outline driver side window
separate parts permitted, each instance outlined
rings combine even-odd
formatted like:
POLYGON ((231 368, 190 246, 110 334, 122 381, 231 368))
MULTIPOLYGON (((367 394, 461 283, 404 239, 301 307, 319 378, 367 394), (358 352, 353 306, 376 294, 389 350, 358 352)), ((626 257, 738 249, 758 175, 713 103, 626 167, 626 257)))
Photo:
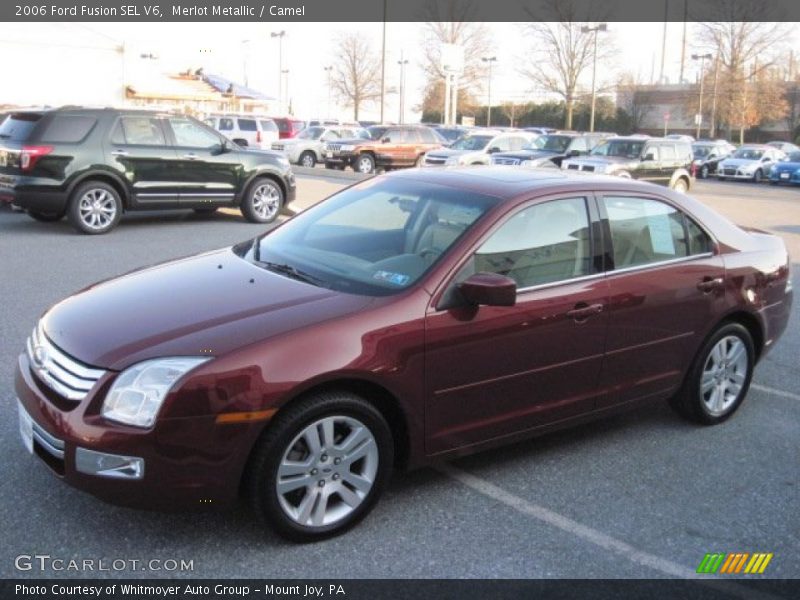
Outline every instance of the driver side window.
POLYGON ((569 198, 550 201, 526 207, 510 217, 481 247, 472 258, 469 268, 475 272, 487 272, 505 275, 515 280, 519 289, 567 280, 591 274, 592 270, 588 213, 585 198, 569 198))

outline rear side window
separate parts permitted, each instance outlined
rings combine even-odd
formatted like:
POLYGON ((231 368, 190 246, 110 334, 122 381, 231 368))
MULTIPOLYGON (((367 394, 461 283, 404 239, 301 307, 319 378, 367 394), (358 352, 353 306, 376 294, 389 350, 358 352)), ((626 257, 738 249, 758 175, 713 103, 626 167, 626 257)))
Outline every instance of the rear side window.
POLYGON ((274 121, 270 120, 261 120, 259 122, 261 126, 262 131, 269 132, 273 132, 278 131, 278 128, 274 121))
POLYGON ((631 197, 605 197, 603 200, 608 216, 614 253, 614 263, 616 269, 640 266, 688 256, 688 247, 683 222, 683 214, 668 204, 650 199, 631 197))
POLYGON ((111 142, 116 145, 166 145, 166 141, 162 130, 157 119, 145 116, 128 116, 120 118, 112 135, 111 142))
POLYGON ((667 144, 660 147, 661 155, 661 160, 669 160, 671 161, 676 159, 675 145, 667 144))
POLYGON ((285 119, 279 119, 274 121, 275 122, 278 129, 281 133, 286 133, 290 131, 290 127, 289 122, 285 119))
POLYGON ((49 122, 41 136, 41 141, 48 143, 78 143, 85 139, 96 123, 96 118, 85 116, 57 115, 49 122))
POLYGON ((257 128, 256 121, 252 119, 238 119, 238 123, 240 131, 256 132, 257 128))
POLYGON ((713 242, 707 233, 688 216, 685 218, 689 244, 689 250, 691 255, 705 254, 713 252, 713 242))
POLYGON ((39 120, 41 119, 42 115, 38 113, 14 113, 4 120, 0 126, 0 140, 8 140, 16 142, 25 142, 29 137, 31 132, 39 120))
POLYGON ((219 122, 219 131, 230 131, 234 129, 233 119, 229 118, 221 118, 219 122))

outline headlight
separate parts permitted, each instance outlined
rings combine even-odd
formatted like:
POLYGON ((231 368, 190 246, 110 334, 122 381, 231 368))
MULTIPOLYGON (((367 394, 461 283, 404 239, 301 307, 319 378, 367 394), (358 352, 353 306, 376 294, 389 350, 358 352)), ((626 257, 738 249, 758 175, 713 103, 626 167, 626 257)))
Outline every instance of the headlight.
POLYGON ((290 162, 286 156, 281 155, 281 156, 276 157, 276 160, 279 165, 284 168, 288 168, 290 166, 290 162))
POLYGON ((151 427, 165 397, 175 383, 184 375, 196 367, 208 361, 211 357, 174 357, 148 360, 129 367, 118 376, 104 400, 102 414, 106 419, 139 427, 151 427))
POLYGON ((455 156, 446 159, 444 165, 449 166, 455 166, 460 164, 459 157, 455 156))
POLYGON ((354 145, 344 144, 345 145, 341 145, 340 150, 346 152, 351 152, 355 150, 355 146, 354 145))

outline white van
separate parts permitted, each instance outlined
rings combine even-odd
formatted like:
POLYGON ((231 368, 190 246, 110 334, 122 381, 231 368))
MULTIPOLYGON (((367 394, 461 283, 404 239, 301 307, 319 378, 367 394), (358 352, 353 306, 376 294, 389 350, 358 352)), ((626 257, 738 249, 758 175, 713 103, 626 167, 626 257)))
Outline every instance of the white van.
POLYGON ((211 115, 204 120, 207 124, 241 146, 258 149, 270 149, 272 143, 279 139, 279 129, 273 120, 269 118, 250 114, 223 114, 221 115, 211 115))

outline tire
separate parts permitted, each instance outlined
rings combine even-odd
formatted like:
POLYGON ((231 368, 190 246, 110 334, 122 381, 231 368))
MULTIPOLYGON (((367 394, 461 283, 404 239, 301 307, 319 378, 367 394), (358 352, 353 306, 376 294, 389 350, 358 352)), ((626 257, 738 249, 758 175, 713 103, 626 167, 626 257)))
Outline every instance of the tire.
POLYGON ((679 177, 674 183, 672 187, 674 191, 682 193, 686 193, 689 187, 686 181, 683 177, 679 177))
POLYGON ((726 178, 723 176, 719 176, 718 179, 720 181, 725 181, 726 178))
POLYGON ((30 217, 38 221, 43 222, 56 222, 61 220, 65 215, 65 211, 62 211, 54 213, 43 213, 41 212, 28 210, 27 213, 30 217))
POLYGON ((423 166, 424 162, 424 154, 420 154, 415 162, 414 167, 419 168, 423 166))
POLYGON ((201 215, 210 215, 216 213, 218 209, 218 207, 209 207, 207 208, 195 208, 193 209, 196 214, 201 215))
POLYGON ((358 156, 353 166, 355 171, 359 173, 366 174, 372 174, 375 170, 375 158, 370 154, 366 153, 358 156))
POLYGON ((121 199, 118 193, 112 186, 100 181, 88 181, 78 186, 71 196, 67 212, 68 219, 74 228, 81 233, 95 235, 107 233, 117 225, 121 217, 123 207, 121 199))
POLYGON ((709 176, 709 169, 708 165, 704 165, 701 167, 700 174, 700 178, 703 179, 707 179, 709 176))
POLYGON ((283 536, 293 541, 310 542, 341 534, 361 521, 375 505, 389 481, 393 464, 393 443, 390 429, 380 412, 361 397, 347 392, 329 392, 308 397, 279 414, 257 443, 248 465, 245 482, 251 504, 259 517, 283 536), (334 436, 333 444, 325 439, 325 423, 331 423, 334 436), (360 436, 353 441, 349 456, 345 444, 351 435, 360 436), (316 440, 320 448, 314 453, 306 440, 316 440), (307 464, 287 466, 288 461, 307 464), (278 485, 286 486, 284 492, 279 491, 278 485))
POLYGON ((241 206, 241 212, 248 221, 254 223, 271 223, 277 218, 283 206, 284 194, 278 183, 268 177, 262 177, 255 180, 249 187, 241 206))
POLYGON ((736 411, 743 401, 749 388, 755 362, 755 351, 752 338, 748 330, 739 323, 728 322, 720 326, 705 342, 692 363, 681 390, 670 401, 671 406, 684 418, 705 425, 713 425, 724 422, 736 411), (703 385, 710 386, 706 391, 701 390, 703 385))
POLYGON ((753 177, 752 181, 757 184, 761 183, 761 182, 763 178, 763 174, 761 170, 757 169, 754 174, 753 177))
POLYGON ((309 168, 314 168, 316 164, 316 157, 314 153, 310 151, 304 151, 300 156, 298 161, 298 165, 309 168))
POLYGON ((615 174, 615 175, 622 178, 627 179, 632 179, 632 177, 630 173, 626 171, 621 171, 615 174))

